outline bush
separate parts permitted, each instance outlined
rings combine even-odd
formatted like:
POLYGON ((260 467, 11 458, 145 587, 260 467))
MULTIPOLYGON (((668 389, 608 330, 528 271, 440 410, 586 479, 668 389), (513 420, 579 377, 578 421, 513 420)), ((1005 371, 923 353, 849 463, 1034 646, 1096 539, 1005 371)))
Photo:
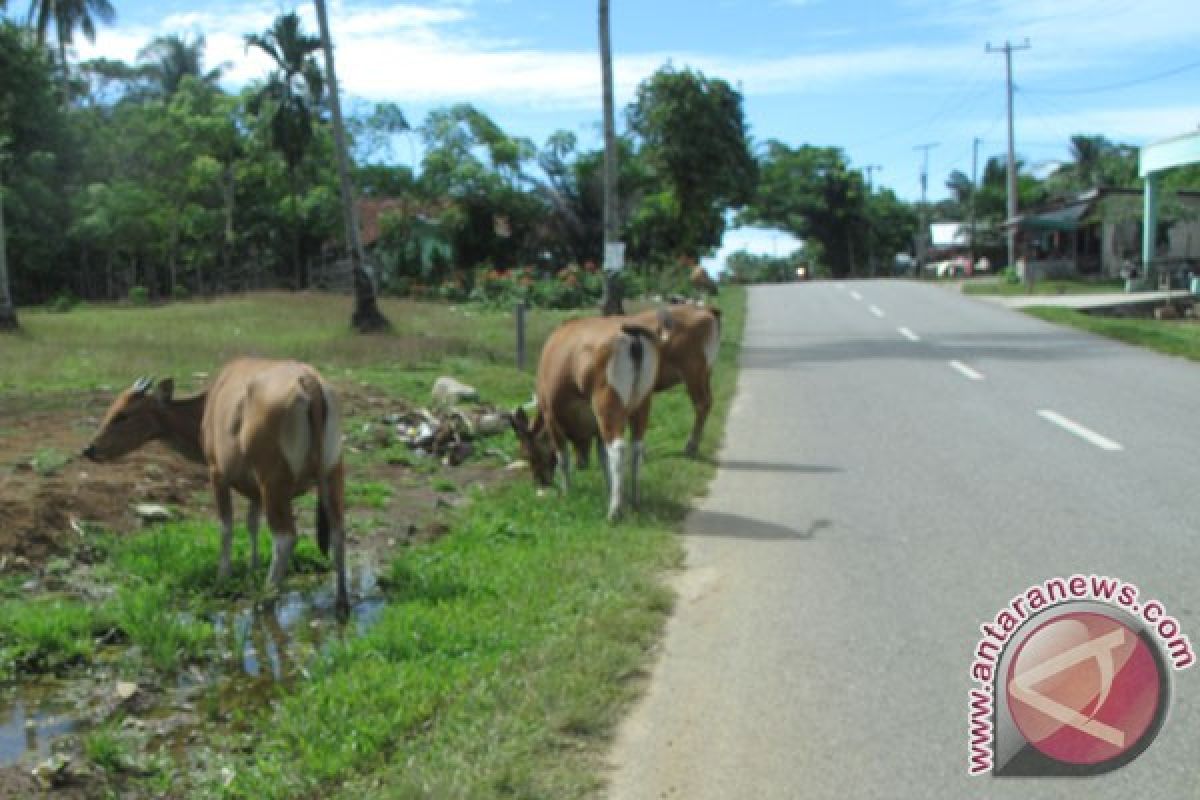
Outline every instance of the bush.
POLYGON ((56 296, 48 305, 49 310, 56 313, 66 313, 72 310, 79 304, 79 300, 68 292, 56 296))
POLYGON ((190 295, 189 291, 186 286, 180 284, 176 284, 173 289, 172 294, 175 301, 186 301, 190 295))
POLYGON ((131 303, 136 306, 145 306, 149 304, 149 292, 147 288, 142 286, 132 286, 129 291, 129 299, 131 303))
POLYGON ((1007 266, 1003 273, 1003 278, 1004 282, 1011 285, 1015 285, 1019 283, 1020 279, 1014 266, 1007 266))

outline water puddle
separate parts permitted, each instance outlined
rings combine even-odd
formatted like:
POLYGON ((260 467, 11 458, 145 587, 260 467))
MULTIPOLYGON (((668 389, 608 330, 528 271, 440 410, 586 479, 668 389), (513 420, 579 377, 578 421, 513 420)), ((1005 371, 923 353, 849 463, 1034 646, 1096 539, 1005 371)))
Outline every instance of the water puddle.
MULTIPOLYGON (((212 616, 217 650, 210 661, 186 669, 158 689, 139 690, 137 701, 122 708, 142 721, 158 721, 151 729, 166 739, 184 742, 189 726, 197 724, 200 717, 193 713, 196 699, 208 694, 223 715, 234 709, 248 710, 269 701, 281 687, 288 688, 297 674, 329 640, 365 632, 377 619, 386 602, 377 582, 378 566, 371 561, 349 566, 348 579, 353 605, 346 625, 337 622, 332 578, 327 575, 305 579, 294 575, 288 582, 294 587, 275 600, 221 611, 212 616)), ((114 695, 117 678, 113 666, 121 652, 106 653, 84 676, 67 678, 41 677, 0 686, 0 767, 42 759, 52 754, 54 742, 65 735, 85 732, 122 705, 114 695)))

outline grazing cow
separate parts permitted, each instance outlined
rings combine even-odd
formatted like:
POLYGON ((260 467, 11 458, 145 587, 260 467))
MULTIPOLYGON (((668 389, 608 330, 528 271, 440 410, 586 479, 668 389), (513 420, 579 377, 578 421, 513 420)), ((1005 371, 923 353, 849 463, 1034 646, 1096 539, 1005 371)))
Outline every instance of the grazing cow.
POLYGON ((634 325, 650 326, 665 312, 670 315, 669 336, 660 346, 660 365, 654 392, 664 391, 684 382, 693 406, 695 416, 693 428, 684 451, 691 458, 696 458, 704 426, 712 404, 711 375, 720 347, 720 312, 717 308, 689 305, 675 305, 662 311, 648 311, 626 319, 634 325))
POLYGON ((536 381, 537 417, 531 425, 522 408, 515 413, 512 421, 525 459, 529 462, 536 485, 551 486, 556 467, 561 470, 564 491, 569 489, 570 477, 569 443, 582 460, 595 440, 610 493, 608 518, 613 521, 620 513, 625 426, 630 426, 633 442, 631 465, 632 504, 638 504, 638 469, 644 453, 643 441, 650 411, 650 400, 659 368, 659 341, 665 337, 669 318, 664 314, 639 325, 626 318, 604 317, 572 320, 557 328, 546 341, 540 357, 536 381))
POLYGON ((689 281, 693 289, 698 292, 716 296, 719 292, 718 286, 703 266, 697 265, 691 272, 689 281))
POLYGON ((222 527, 219 579, 230 576, 233 524, 232 489, 249 499, 247 525, 250 535, 252 569, 258 566, 257 534, 261 509, 265 511, 274 542, 268 584, 277 591, 286 575, 296 536, 292 499, 317 486, 317 532, 320 549, 328 556, 331 537, 337 585, 337 610, 343 615, 348 609, 345 569, 344 522, 344 470, 341 455, 340 413, 336 393, 311 366, 295 362, 244 358, 230 362, 219 373, 207 392, 180 401, 173 398, 174 381, 142 378, 119 395, 106 413, 98 433, 82 454, 94 461, 106 463, 157 439, 190 460, 207 465, 222 527))

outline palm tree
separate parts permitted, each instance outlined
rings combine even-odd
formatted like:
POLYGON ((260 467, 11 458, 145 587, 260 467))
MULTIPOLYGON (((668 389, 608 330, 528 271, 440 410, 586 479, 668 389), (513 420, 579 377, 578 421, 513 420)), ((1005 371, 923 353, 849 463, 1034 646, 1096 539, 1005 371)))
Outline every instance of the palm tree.
POLYGON ((965 207, 968 203, 974 188, 971 179, 959 170, 955 170, 950 173, 945 183, 946 188, 950 190, 954 201, 960 205, 965 207))
POLYGON ((391 326, 378 308, 374 283, 365 268, 365 257, 357 220, 354 193, 349 174, 345 132, 340 103, 340 93, 336 77, 332 40, 324 0, 315 0, 321 41, 324 54, 330 90, 329 95, 332 118, 341 200, 346 235, 353 265, 355 300, 355 310, 352 316, 352 325, 362 333, 387 329, 391 326))
POLYGON ((1086 189, 1099 186, 1104 181, 1101 167, 1103 158, 1111 148, 1111 144, 1105 137, 1097 135, 1073 135, 1070 141, 1070 149, 1073 161, 1072 169, 1081 189, 1086 189))
POLYGON ((81 31, 90 43, 95 41, 97 21, 107 24, 114 23, 116 12, 110 0, 31 0, 28 22, 34 27, 39 45, 45 44, 50 25, 53 23, 56 34, 59 61, 62 72, 62 89, 64 106, 70 103, 68 66, 66 56, 67 45, 72 44, 75 30, 81 31))
POLYGON ((144 71, 154 85, 154 94, 167 99, 176 92, 185 77, 192 76, 207 86, 215 87, 224 69, 220 66, 204 72, 203 64, 206 41, 204 36, 200 35, 190 42, 178 35, 156 37, 138 53, 138 61, 148 62, 144 71))
MULTIPOLYGON (((599 35, 602 66, 604 147, 603 189, 604 195, 604 211, 603 218, 604 232, 605 262, 608 257, 608 246, 618 240, 617 156, 614 114, 609 0, 599 0, 599 35)), ((610 265, 605 263, 603 310, 604 315, 623 314, 623 308, 620 287, 615 270, 607 269, 610 265)))
POLYGON ((262 50, 275 62, 276 68, 254 98, 251 109, 255 114, 265 110, 268 117, 271 144, 283 157, 287 168, 290 191, 293 203, 292 254, 296 289, 305 285, 299 251, 298 192, 296 172, 313 139, 316 107, 324 91, 324 77, 312 54, 322 47, 320 39, 302 32, 299 15, 292 12, 279 16, 263 35, 250 34, 245 37, 246 44, 262 50))

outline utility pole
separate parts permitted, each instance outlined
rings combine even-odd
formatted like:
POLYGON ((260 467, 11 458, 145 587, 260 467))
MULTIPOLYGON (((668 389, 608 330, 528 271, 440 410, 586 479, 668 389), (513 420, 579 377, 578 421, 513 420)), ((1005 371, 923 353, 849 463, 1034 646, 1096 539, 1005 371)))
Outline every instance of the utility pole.
POLYGON ((1017 211, 1017 180, 1015 162, 1013 109, 1012 51, 1029 49, 1031 45, 1027 37, 1021 45, 1014 45, 1007 41, 1002 47, 993 47, 989 42, 986 46, 986 53, 1005 53, 1006 72, 1008 135, 1007 170, 1007 245, 1009 266, 1015 266, 1015 244, 1016 232, 1015 223, 1017 211))
POLYGON ((921 197, 919 219, 919 228, 916 245, 917 249, 917 278, 921 277, 927 252, 928 230, 929 225, 927 217, 927 191, 929 151, 939 145, 938 141, 914 146, 913 150, 923 150, 923 158, 920 176, 921 188, 921 197))
POLYGON ((973 140, 972 170, 971 181, 971 189, 969 209, 970 239, 970 267, 973 274, 977 258, 976 243, 976 200, 978 185, 977 181, 978 161, 978 150, 982 139, 976 136, 973 140))
POLYGON ((873 250, 871 217, 869 204, 873 189, 872 174, 877 170, 882 170, 882 165, 865 165, 862 169, 866 174, 868 194, 864 206, 866 229, 866 240, 868 268, 870 277, 876 277, 877 272, 873 250))

